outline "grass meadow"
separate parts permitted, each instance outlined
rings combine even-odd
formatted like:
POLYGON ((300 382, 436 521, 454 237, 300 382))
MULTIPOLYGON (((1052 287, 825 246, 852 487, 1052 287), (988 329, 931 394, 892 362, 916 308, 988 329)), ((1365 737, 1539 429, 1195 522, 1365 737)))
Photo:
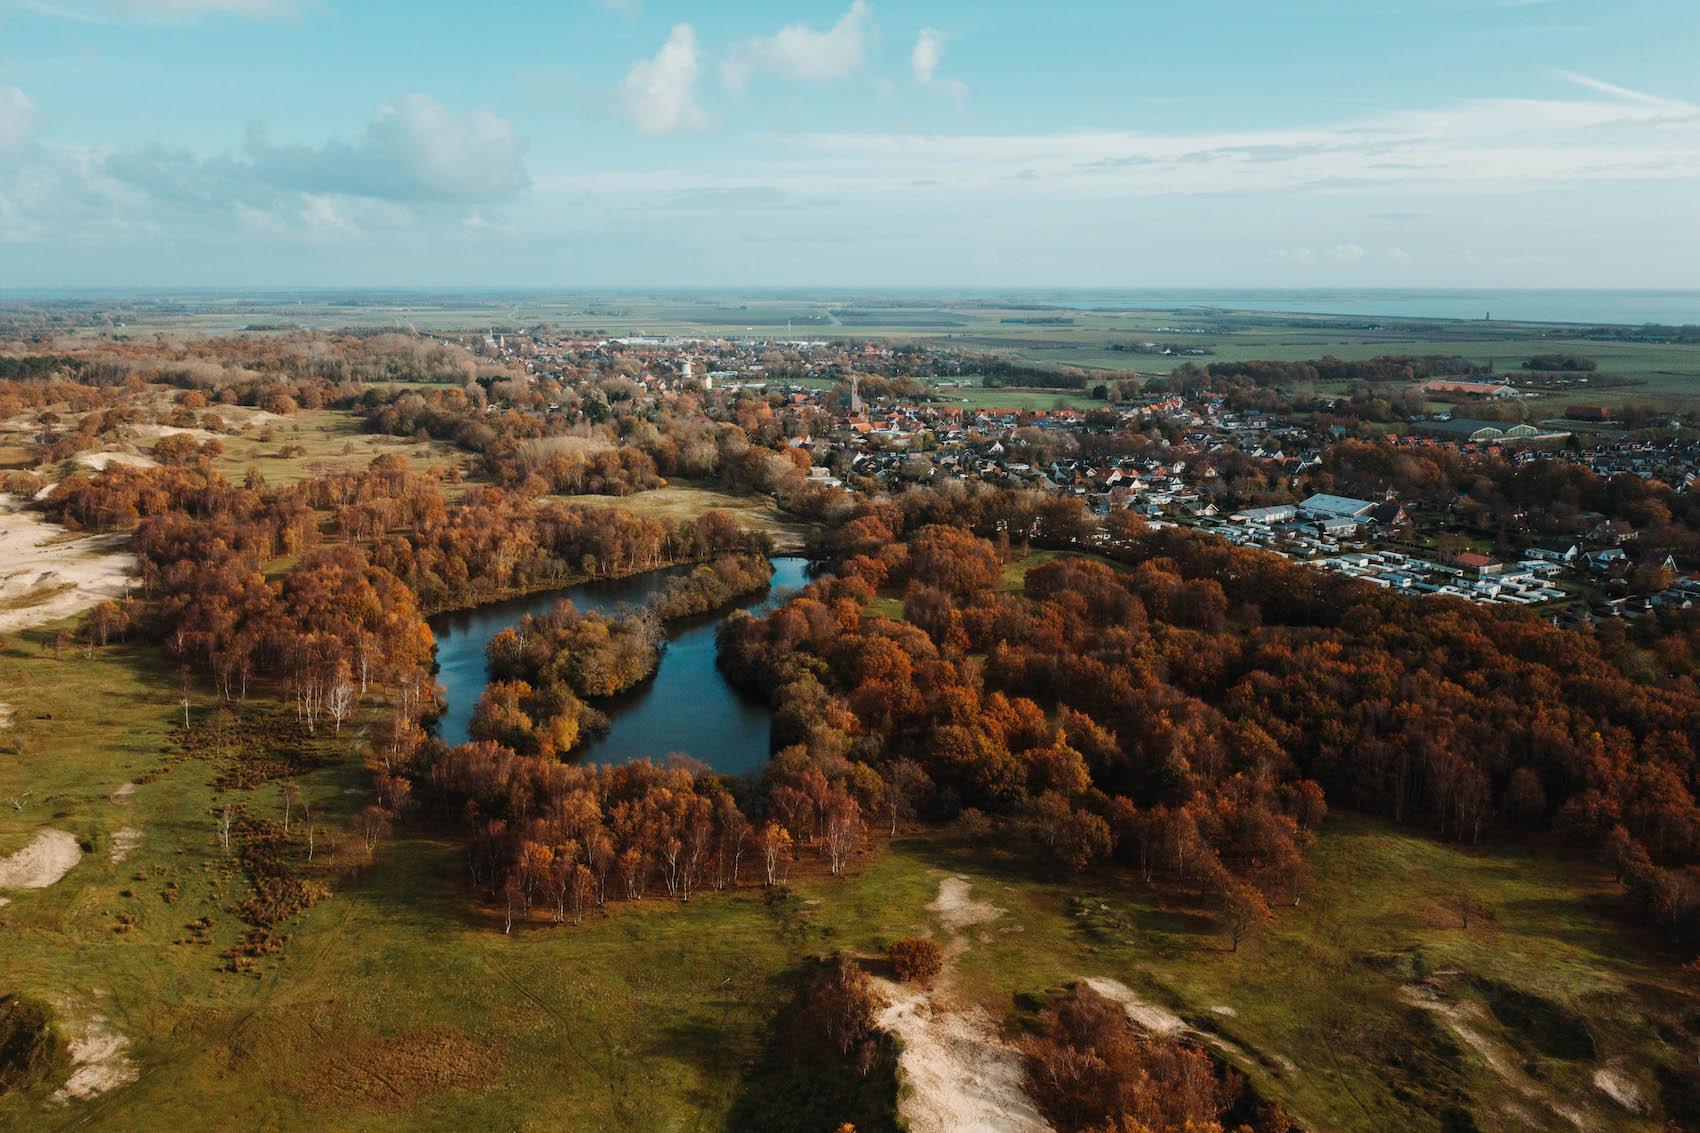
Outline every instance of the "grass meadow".
MULTIPOLYGON (((614 903, 580 927, 531 924, 509 934, 469 897, 460 847, 446 834, 412 827, 380 846, 374 865, 335 881, 334 895, 284 923, 285 944, 248 974, 222 972, 219 957, 245 930, 235 910, 249 884, 217 836, 214 809, 232 801, 274 818, 283 805, 277 784, 218 792, 219 761, 173 755, 178 687, 150 649, 125 646, 53 656, 42 633, 21 633, 0 649, 0 681, 16 710, 0 751, 0 855, 19 849, 43 825, 73 832, 89 852, 56 886, 11 892, 0 912, 0 992, 21 991, 51 1005, 70 1034, 95 1018, 122 1039, 132 1082, 88 1101, 52 1101, 43 1090, 0 1098, 0 1128, 179 1129, 204 1127, 714 1129, 724 1126, 806 959, 841 948, 870 954, 898 936, 940 931, 929 906, 943 876, 961 876, 1004 914, 976 930, 957 967, 958 988, 1019 1028, 1052 996, 1081 976, 1114 977, 1215 1037, 1260 1092, 1287 1103, 1308 1129, 1440 1129, 1467 1111, 1482 1128, 1557 1127, 1542 1099, 1573 1104, 1598 1130, 1641 1127, 1591 1084, 1597 1069, 1610 1066, 1644 1096, 1656 1096, 1655 1068, 1678 1057, 1688 995, 1671 981, 1680 959, 1628 922, 1610 879, 1593 866, 1513 847, 1465 848, 1350 814, 1331 817, 1312 853, 1316 891, 1237 952, 1194 897, 1118 873, 1069 882, 1030 873, 1006 850, 923 829, 862 856, 847 879, 804 869, 789 896, 774 901, 753 887, 690 902, 614 903), (1439 981, 1461 1006, 1479 1050, 1400 990, 1419 980, 1439 981), (112 861, 116 832, 131 827, 144 837, 127 860, 112 861), (1544 1031, 1586 1034, 1587 1051, 1551 1048, 1544 1031), (1473 901, 1468 928, 1456 912, 1460 892, 1473 901)), ((357 729, 318 744, 323 765, 298 780, 320 821, 330 823, 366 803, 357 729)))

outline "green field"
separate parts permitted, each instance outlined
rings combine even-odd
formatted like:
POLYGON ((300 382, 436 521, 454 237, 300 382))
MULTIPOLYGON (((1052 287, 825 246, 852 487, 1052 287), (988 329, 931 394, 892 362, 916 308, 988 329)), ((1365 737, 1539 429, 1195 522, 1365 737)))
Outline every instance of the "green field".
POLYGON ((1026 410, 1067 408, 1085 410, 1105 407, 1106 402, 1071 390, 1041 389, 1014 387, 935 387, 935 402, 942 406, 960 405, 970 409, 989 408, 1026 410))
MULTIPOLYGON (((1601 870, 1526 850, 1461 848, 1364 818, 1332 816, 1312 856, 1318 887, 1300 908, 1279 909, 1272 932, 1232 953, 1212 917, 1186 896, 1118 873, 1066 884, 1026 872, 1011 855, 924 831, 862 858, 850 879, 802 876, 795 898, 769 905, 757 890, 705 895, 688 905, 618 903, 580 928, 534 925, 508 936, 469 900, 459 846, 423 829, 402 830, 359 875, 336 878, 334 896, 284 924, 288 943, 253 974, 219 972, 219 956, 245 929, 233 910, 248 886, 217 837, 213 808, 233 801, 273 818, 282 810, 277 785, 217 793, 218 760, 182 759, 126 796, 118 788, 167 763, 179 708, 174 684, 150 650, 124 646, 54 658, 34 633, 14 636, 0 654, 0 683, 17 709, 0 754, 0 855, 17 850, 43 825, 73 832, 90 852, 51 889, 12 891, 0 917, 6 959, 0 986, 50 1003, 71 1034, 95 1019, 124 1040, 136 1081, 90 1101, 61 1103, 35 1093, 0 1099, 0 1128, 182 1129, 207 1127, 700 1129, 721 1127, 805 957, 844 948, 870 953, 894 937, 939 929, 927 907, 944 876, 959 875, 1004 914, 974 932, 956 971, 959 988, 1019 1027, 1047 997, 1083 975, 1114 978, 1225 1042, 1252 1083, 1316 1130, 1439 1129, 1449 1111, 1470 1110, 1481 1128, 1563 1127, 1550 1104, 1573 1105, 1597 1130, 1640 1127, 1593 1084, 1603 1068, 1649 1099, 1660 1096, 1655 1067, 1678 1062, 1691 1042, 1688 992, 1672 982, 1681 958, 1621 920, 1622 900, 1601 870), (1412 1006, 1400 988, 1427 980, 1475 1038, 1466 1041, 1438 1014, 1412 1006), (144 837, 127 861, 111 861, 115 832, 129 826, 144 837), (1556 1046, 1543 1030, 1587 1036, 1585 1052, 1556 1046), (1466 930, 1455 911, 1460 891, 1481 907, 1466 930)), ((299 780, 318 815, 331 821, 364 804, 357 732, 318 744, 335 761, 299 780)))
POLYGON ((544 499, 580 506, 615 507, 641 515, 653 515, 673 520, 694 519, 711 510, 727 510, 750 529, 766 533, 773 538, 775 549, 782 552, 796 552, 802 549, 812 525, 784 512, 768 497, 736 494, 706 485, 677 481, 660 488, 620 497, 601 495, 551 496, 544 499))

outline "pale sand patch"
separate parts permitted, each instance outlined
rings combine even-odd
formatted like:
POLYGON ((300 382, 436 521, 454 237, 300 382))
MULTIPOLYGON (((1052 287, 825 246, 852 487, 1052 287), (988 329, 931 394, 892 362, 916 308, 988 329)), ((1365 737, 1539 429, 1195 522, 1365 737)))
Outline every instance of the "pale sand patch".
POLYGON ((99 471, 113 464, 121 464, 144 468, 157 467, 157 462, 147 456, 110 450, 79 454, 75 458, 78 463, 99 471))
POLYGON ((969 881, 954 876, 941 881, 937 899, 928 907, 953 934, 945 948, 945 967, 928 988, 874 979, 875 988, 888 1000, 877 1025, 902 1040, 899 1068, 903 1085, 898 1105, 900 1116, 911 1133, 1038 1133, 1052 1129, 1025 1092, 1023 1056, 1004 1040, 996 1020, 980 1005, 961 1002, 949 992, 954 960, 971 946, 957 930, 996 919, 1005 911, 991 904, 971 900, 969 881))
POLYGON ((69 1079, 52 1097, 57 1101, 83 1100, 94 1097, 135 1081, 140 1074, 128 1055, 129 1042, 126 1037, 110 1029, 106 1018, 97 1012, 88 1016, 67 1046, 75 1067, 69 1079))
POLYGON ((1003 915, 1004 910, 988 902, 970 900, 971 885, 967 880, 959 877, 948 877, 941 881, 937 897, 927 908, 938 915, 945 927, 953 931, 994 920, 1003 915))
POLYGON ((218 435, 206 429, 187 427, 181 427, 153 424, 142 424, 134 426, 136 432, 144 436, 151 436, 156 438, 173 435, 185 434, 203 442, 213 438, 218 435))
POLYGON ((1177 1036, 1189 1029, 1181 1017, 1161 1007, 1141 999, 1128 987, 1119 981, 1104 977, 1085 977, 1084 982, 1097 994, 1121 1006, 1130 1019, 1143 1030, 1151 1034, 1167 1037, 1177 1036))
POLYGON ((123 800, 128 799, 134 795, 137 789, 137 784, 134 782, 127 782, 119 787, 112 793, 111 798, 115 800, 123 800))
POLYGON ((8 703, 0 702, 0 730, 4 730, 10 728, 13 723, 13 717, 14 711, 13 706, 8 703))
POLYGON ((1051 1129, 1025 1092, 1022 1055, 1003 1041, 994 1021, 982 1007, 971 1005, 954 1010, 937 1005, 928 991, 903 988, 880 979, 875 985, 891 999, 878 1021, 880 1027, 896 1035, 903 1044, 899 1062, 904 1084, 897 1108, 911 1133, 1030 1133, 1051 1129))
POLYGON ((1425 984, 1411 984, 1400 987, 1400 995, 1406 1002, 1435 1014, 1445 1021, 1454 1034, 1473 1050, 1501 1081, 1515 1089, 1530 1101, 1541 1105, 1579 1130, 1586 1130, 1593 1127, 1582 1112, 1555 1099, 1547 1089, 1531 1079, 1518 1068, 1516 1054, 1478 1029, 1485 1021, 1481 1007, 1469 1002, 1452 1002, 1442 999, 1436 988, 1425 984))
POLYGON ((0 607, 0 634, 68 617, 125 593, 137 561, 133 555, 119 550, 128 537, 120 534, 65 538, 69 530, 35 513, 21 510, 21 503, 0 494, 0 607))
POLYGON ((78 863, 83 853, 75 837, 67 832, 49 828, 39 831, 32 842, 8 858, 0 859, 0 889, 40 889, 53 885, 78 863))
POLYGON ((1647 1107, 1639 1089, 1616 1069, 1607 1065, 1596 1070, 1592 1079, 1594 1085, 1625 1110, 1635 1114, 1645 1114, 1647 1107))
POLYGON ((140 846, 144 836, 140 829, 132 827, 123 827, 114 833, 109 859, 115 864, 123 861, 140 846))
MULTIPOLYGON (((1128 1017, 1135 1025, 1150 1034, 1167 1038, 1184 1038, 1210 1046, 1223 1055, 1242 1064, 1252 1062, 1252 1056, 1236 1043, 1220 1035, 1189 1026, 1179 1015, 1142 999, 1130 988, 1119 981, 1103 977, 1085 977, 1083 981, 1095 992, 1121 1006, 1128 1017)), ((1298 1076, 1298 1066, 1282 1053, 1267 1053, 1267 1059, 1279 1065, 1284 1073, 1290 1077, 1298 1076)), ((1222 1017, 1235 1017, 1238 1013, 1226 1004, 1210 1007, 1211 1012, 1222 1017)))

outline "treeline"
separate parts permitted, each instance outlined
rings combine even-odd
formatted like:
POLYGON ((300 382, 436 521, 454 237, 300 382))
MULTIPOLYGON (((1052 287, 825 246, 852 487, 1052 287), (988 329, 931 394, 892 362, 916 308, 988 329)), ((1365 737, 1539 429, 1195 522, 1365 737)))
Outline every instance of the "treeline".
POLYGON ((772 576, 772 563, 762 554, 721 555, 695 568, 689 575, 671 580, 661 593, 652 598, 649 605, 655 616, 665 621, 710 613, 743 598, 767 590, 772 576))
POLYGON ((1576 355, 1552 353, 1534 356, 1521 363, 1521 368, 1525 370, 1547 372, 1584 372, 1591 373, 1599 369, 1596 360, 1576 355))
POLYGON ((368 430, 450 441, 480 456, 483 470, 497 482, 535 496, 551 492, 622 495, 658 486, 663 477, 711 481, 735 492, 773 493, 788 508, 808 515, 827 507, 828 490, 808 482, 809 454, 786 443, 790 438, 827 428, 817 411, 778 410, 764 398, 706 394, 686 395, 666 408, 637 412, 626 399, 609 402, 600 387, 570 391, 532 387, 502 390, 503 411, 486 412, 489 403, 475 386, 473 390, 405 391, 380 402, 372 390, 363 396, 368 430))
POLYGON ((1026 387, 1067 389, 1086 389, 1089 383, 1104 380, 1104 373, 1094 373, 1073 367, 1044 366, 1019 362, 1005 357, 986 355, 972 358, 972 367, 981 375, 981 383, 985 388, 1026 387))
POLYGON ((372 558, 412 586, 428 610, 464 605, 510 593, 564 584, 576 578, 616 577, 680 563, 699 561, 723 553, 766 549, 765 536, 744 530, 729 513, 714 510, 690 521, 638 515, 618 509, 537 503, 494 488, 470 489, 455 508, 431 512, 427 521, 410 530, 390 532, 376 540, 372 558))
POLYGON ((611 900, 640 901, 658 891, 684 902, 703 888, 723 889, 756 882, 778 883, 791 864, 791 840, 774 825, 752 828, 726 787, 712 776, 679 766, 661 767, 642 761, 614 766, 572 764, 517 753, 495 742, 477 742, 440 752, 418 771, 424 795, 443 817, 471 822, 467 861, 474 887, 501 907, 505 930, 541 912, 557 923, 578 919, 611 900))
POLYGON ((1321 381, 1406 382, 1438 377, 1473 376, 1488 373, 1487 368, 1460 356, 1426 355, 1385 355, 1366 360, 1345 360, 1331 356, 1302 361, 1257 360, 1212 362, 1202 368, 1191 362, 1176 369, 1169 380, 1178 388, 1197 388, 1208 384, 1203 379, 1222 380, 1244 379, 1261 388, 1315 383, 1321 381))
POLYGON ((44 378, 52 378, 62 380, 75 380, 83 364, 82 359, 66 355, 21 355, 0 353, 0 381, 32 381, 44 378))
MULTIPOLYGON (((939 818, 979 811, 1027 837, 1035 852, 1063 869, 1084 868, 1114 853, 1143 870, 1210 887, 1227 907, 1248 908, 1246 885, 1267 902, 1297 900, 1307 884, 1300 851, 1327 798, 1472 841, 1489 829, 1549 828, 1638 869, 1637 893, 1662 924, 1692 929, 1700 896, 1688 868, 1700 863, 1700 812, 1695 805, 1700 707, 1692 611, 1675 626, 1639 626, 1645 642, 1562 631, 1532 615, 1434 598, 1419 602, 1180 529, 1121 532, 1110 554, 1123 565, 1067 558, 1030 570, 1020 594, 996 589, 997 548, 963 529, 989 519, 983 504, 951 526, 937 523, 947 509, 937 500, 862 516, 827 540, 839 557, 841 576, 815 583, 764 620, 734 615, 722 631, 722 664, 737 678, 765 691, 776 707, 775 744, 797 744, 832 775, 865 761, 890 781, 900 760, 913 763, 918 805, 939 818), (864 601, 880 587, 904 594, 904 621, 865 616, 864 601)), ((987 534, 1067 530, 1066 516, 1018 527, 993 517, 987 534)))

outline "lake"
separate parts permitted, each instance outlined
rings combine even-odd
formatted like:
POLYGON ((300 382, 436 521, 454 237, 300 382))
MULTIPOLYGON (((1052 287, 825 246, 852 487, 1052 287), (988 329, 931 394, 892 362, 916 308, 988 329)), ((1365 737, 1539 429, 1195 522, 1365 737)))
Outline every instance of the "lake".
MULTIPOLYGON (((606 764, 684 753, 725 774, 742 774, 760 767, 768 759, 771 715, 764 702, 730 686, 716 666, 715 631, 730 610, 670 623, 659 667, 653 678, 616 697, 593 702, 612 720, 608 734, 579 748, 574 758, 606 764)), ((488 678, 483 648, 490 639, 528 614, 542 614, 564 598, 581 611, 607 613, 643 603, 673 578, 693 568, 679 567, 554 590, 433 616, 428 621, 437 639, 438 679, 445 689, 446 709, 437 722, 436 733, 451 746, 468 741, 467 727, 488 678)), ((770 590, 734 608, 767 612, 808 581, 806 559, 776 556, 770 590)))

